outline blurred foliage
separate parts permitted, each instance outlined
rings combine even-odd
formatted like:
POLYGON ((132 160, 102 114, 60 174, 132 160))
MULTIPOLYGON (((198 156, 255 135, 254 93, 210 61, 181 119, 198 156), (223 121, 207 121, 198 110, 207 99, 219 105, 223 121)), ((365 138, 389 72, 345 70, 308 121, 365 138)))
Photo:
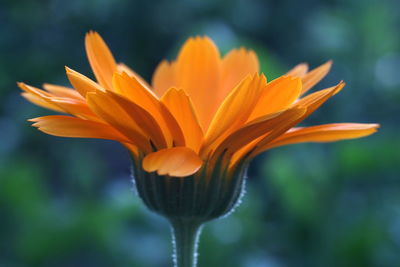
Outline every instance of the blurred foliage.
POLYGON ((89 76, 90 72, 84 53, 83 36, 90 28, 99 31, 109 44, 118 60, 123 60, 149 80, 157 63, 164 57, 173 58, 178 48, 188 36, 202 34, 210 35, 223 51, 240 46, 252 47, 260 56, 262 69, 271 80, 299 62, 309 62, 312 67, 332 58, 335 62, 332 72, 318 87, 329 86, 344 78, 348 86, 306 121, 307 125, 343 121, 382 123, 380 133, 365 139, 332 144, 307 144, 275 149, 256 159, 250 167, 247 193, 242 204, 232 216, 205 225, 200 247, 200 266, 282 267, 339 266, 387 267, 398 266, 400 261, 400 141, 399 137, 400 91, 400 1, 394 0, 264 1, 260 0, 150 1, 115 0, 64 1, 60 0, 23 1, 1 0, 0 7, 0 267, 38 266, 43 267, 97 266, 169 266, 171 248, 168 225, 163 219, 147 211, 135 195, 129 172, 129 158, 127 153, 115 143, 102 141, 63 139, 45 135, 28 126, 27 118, 51 113, 28 103, 20 97, 15 81, 24 81, 39 87, 44 82, 67 84, 63 67, 67 65, 89 76))

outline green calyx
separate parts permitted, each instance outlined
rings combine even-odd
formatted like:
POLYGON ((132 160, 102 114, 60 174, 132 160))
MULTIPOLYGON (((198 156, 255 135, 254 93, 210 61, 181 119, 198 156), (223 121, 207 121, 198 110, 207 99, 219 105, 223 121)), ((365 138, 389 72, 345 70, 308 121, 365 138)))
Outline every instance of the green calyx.
POLYGON ((218 161, 213 164, 206 162, 203 166, 196 174, 181 178, 157 175, 155 172, 151 173, 144 171, 141 167, 141 161, 136 159, 133 165, 133 174, 138 194, 149 209, 167 218, 171 224, 172 230, 174 252, 173 257, 175 267, 196 267, 197 263, 197 250, 200 233, 203 224, 208 221, 229 214, 239 203, 244 191, 247 168, 247 160, 229 169, 222 156, 218 161))
POLYGON ((217 162, 212 166, 206 162, 202 168, 195 174, 187 177, 181 178, 166 176, 160 176, 155 173, 149 173, 140 168, 141 161, 134 161, 133 174, 138 194, 149 209, 171 220, 182 219, 194 221, 201 223, 223 216, 231 212, 238 204, 241 196, 244 191, 245 178, 247 169, 247 164, 238 164, 234 169, 230 169, 219 162, 217 162))

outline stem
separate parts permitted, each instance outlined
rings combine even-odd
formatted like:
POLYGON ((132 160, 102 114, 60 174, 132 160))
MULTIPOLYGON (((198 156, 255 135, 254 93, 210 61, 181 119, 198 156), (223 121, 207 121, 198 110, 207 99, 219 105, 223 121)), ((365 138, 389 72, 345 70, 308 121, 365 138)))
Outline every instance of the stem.
POLYGON ((175 267, 197 267, 197 259, 198 253, 197 253, 199 237, 201 232, 202 224, 196 221, 191 220, 179 219, 171 219, 172 232, 173 244, 173 259, 175 267))

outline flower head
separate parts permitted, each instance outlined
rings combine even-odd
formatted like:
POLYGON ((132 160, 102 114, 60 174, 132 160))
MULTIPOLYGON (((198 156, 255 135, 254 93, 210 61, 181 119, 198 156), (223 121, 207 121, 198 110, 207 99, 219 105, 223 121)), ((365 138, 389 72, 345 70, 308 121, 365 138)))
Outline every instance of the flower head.
POLYGON ((344 87, 343 81, 332 87, 303 96, 327 74, 331 66, 330 61, 308 72, 307 64, 300 64, 284 75, 270 82, 260 71, 256 53, 242 48, 233 50, 222 57, 214 43, 207 37, 190 38, 182 47, 175 61, 162 61, 155 70, 151 85, 124 64, 117 63, 102 38, 96 32, 89 32, 86 37, 85 46, 89 61, 95 76, 96 82, 72 69, 66 68, 68 78, 73 88, 44 84, 42 90, 19 82, 25 98, 40 106, 70 115, 53 115, 32 119, 33 126, 46 133, 58 136, 108 139, 118 141, 128 148, 134 159, 137 187, 142 197, 151 208, 162 213, 175 212, 177 216, 183 213, 190 217, 200 213, 205 218, 221 216, 233 206, 241 191, 244 171, 249 160, 264 151, 282 145, 305 142, 327 142, 368 136, 376 131, 378 124, 340 123, 298 128, 294 127, 305 119, 328 99, 344 87), (210 194, 207 201, 195 201, 202 195, 210 194), (172 185, 154 187, 154 183, 172 183, 172 185), (164 204, 157 203, 156 198, 164 198, 164 204), (189 196, 193 201, 182 204, 189 196), (182 181, 170 177, 185 177, 182 181), (145 191, 149 187, 153 187, 151 192, 145 191), (171 201, 171 194, 176 197, 171 201), (213 194, 210 188, 215 189, 213 194))

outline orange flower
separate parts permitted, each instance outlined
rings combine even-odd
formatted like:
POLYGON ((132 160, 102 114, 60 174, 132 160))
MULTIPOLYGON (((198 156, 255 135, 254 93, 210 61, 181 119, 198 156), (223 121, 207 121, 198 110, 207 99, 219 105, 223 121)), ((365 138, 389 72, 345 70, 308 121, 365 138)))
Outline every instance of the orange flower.
POLYGON ((67 75, 74 89, 48 84, 43 85, 44 91, 19 82, 25 98, 38 105, 59 112, 66 113, 73 116, 57 115, 40 117, 31 120, 38 129, 48 134, 58 136, 108 139, 120 142, 130 151, 133 158, 134 177, 138 193, 148 208, 166 217, 172 225, 174 237, 174 255, 175 266, 195 266, 197 242, 201 227, 204 222, 227 214, 237 206, 244 191, 245 175, 249 161, 259 153, 278 146, 306 142, 328 142, 371 135, 378 128, 378 124, 340 123, 298 128, 293 128, 311 114, 328 99, 344 87, 344 83, 303 96, 309 90, 327 74, 331 66, 330 61, 308 72, 308 65, 300 64, 283 76, 269 82, 263 74, 259 74, 259 62, 254 52, 243 49, 233 50, 222 58, 213 42, 207 37, 190 38, 180 51, 177 60, 172 62, 163 61, 156 69, 151 86, 140 76, 123 64, 117 64, 102 38, 96 33, 91 31, 86 37, 86 51, 97 82, 71 69, 66 68, 67 75))
POLYGON ((255 53, 242 48, 231 51, 222 57, 214 43, 207 37, 190 38, 181 49, 176 60, 172 62, 162 61, 155 71, 151 86, 141 77, 125 65, 117 63, 102 38, 96 32, 91 32, 86 35, 85 46, 89 61, 97 81, 96 82, 71 69, 66 68, 67 75, 74 89, 48 84, 43 85, 43 90, 21 83, 17 84, 24 90, 23 96, 30 101, 45 108, 72 115, 72 116, 57 115, 40 117, 31 120, 38 129, 52 135, 67 137, 97 138, 115 140, 125 145, 131 152, 135 159, 143 159, 142 166, 147 172, 156 172, 160 175, 183 177, 196 173, 205 163, 212 164, 222 156, 225 164, 232 168, 242 161, 250 159, 267 149, 288 144, 307 142, 327 142, 360 137, 370 135, 376 131, 378 124, 340 123, 301 128, 292 128, 311 114, 330 97, 338 92, 344 87, 344 83, 301 97, 327 74, 331 66, 330 61, 309 72, 306 64, 300 64, 283 76, 268 82, 263 74, 259 75, 259 63, 255 53))

